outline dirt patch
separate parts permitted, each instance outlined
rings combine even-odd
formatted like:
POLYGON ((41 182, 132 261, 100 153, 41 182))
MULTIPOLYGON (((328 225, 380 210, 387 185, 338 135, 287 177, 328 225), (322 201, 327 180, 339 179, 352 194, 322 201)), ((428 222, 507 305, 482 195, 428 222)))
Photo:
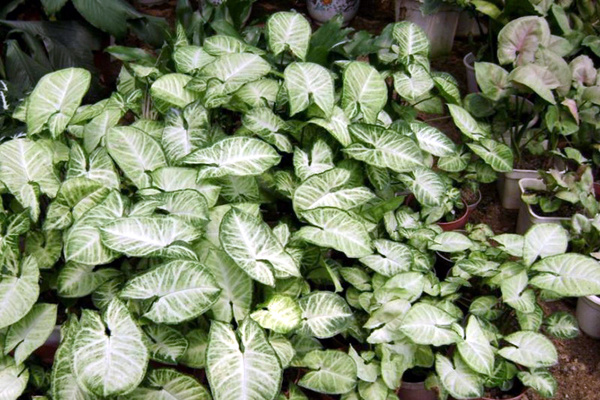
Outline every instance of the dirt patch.
POLYGON ((489 225, 495 233, 511 233, 515 231, 518 213, 518 210, 510 210, 504 209, 501 205, 500 200, 495 183, 479 185, 482 195, 482 199, 476 209, 471 212, 469 222, 473 224, 484 223, 489 225))
MULTIPOLYGON (((582 333, 577 338, 569 340, 560 340, 554 339, 553 341, 559 352, 559 364, 550 369, 560 386, 554 399, 567 400, 598 400, 600 396, 600 341, 595 340, 582 333)), ((542 307, 547 315, 557 311, 575 312, 575 299, 567 299, 566 300, 542 304, 542 307)), ((528 400, 542 400, 543 398, 535 394, 530 394, 528 400)))

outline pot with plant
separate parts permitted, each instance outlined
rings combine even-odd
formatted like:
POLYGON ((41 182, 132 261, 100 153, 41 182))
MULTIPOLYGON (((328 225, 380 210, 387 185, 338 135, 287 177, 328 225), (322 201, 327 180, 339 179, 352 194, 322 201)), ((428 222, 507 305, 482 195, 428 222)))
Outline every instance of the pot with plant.
MULTIPOLYGON (((391 43, 378 54, 390 62, 374 65, 356 61, 341 49, 336 56, 346 62, 333 64, 308 50, 313 36, 308 21, 294 12, 274 13, 266 23, 267 41, 247 42, 245 36, 213 35, 205 37, 179 29, 156 58, 141 49, 111 48, 124 62, 116 91, 97 103, 81 105, 92 77, 85 69, 69 68, 45 75, 12 115, 27 126, 26 135, 5 140, 0 146, 2 258, 0 328, 2 332, 1 391, 9 399, 47 394, 55 398, 154 398, 166 395, 194 399, 299 399, 338 396, 367 399, 393 397, 401 382, 389 367, 392 352, 402 348, 381 346, 367 338, 397 335, 398 314, 380 311, 366 329, 364 325, 381 306, 390 304, 403 312, 424 293, 435 297, 433 254, 425 249, 428 237, 441 231, 435 224, 409 239, 388 240, 385 231, 400 204, 394 193, 400 184, 395 175, 431 170, 432 155, 456 149, 437 149, 441 139, 430 141, 426 131, 404 135, 388 128, 400 114, 393 106, 384 74, 393 74, 406 111, 423 96, 443 101, 437 86, 457 89, 449 76, 431 73, 424 65, 428 51, 426 36, 419 28, 405 22, 390 27, 391 43), (51 365, 32 355, 51 334, 57 321, 63 321, 58 349, 51 365), (180 372, 181 365, 194 371, 193 376, 180 372), (51 376, 41 383, 36 376, 51 376)), ((433 359, 427 353, 412 360, 411 365, 431 368, 433 359)), ((424 196, 431 188, 419 187, 424 196)))
POLYGON ((461 11, 459 6, 455 0, 395 0, 396 12, 396 21, 404 20, 412 22, 421 27, 426 33, 431 45, 431 55, 434 57, 449 54, 452 49, 461 11))
POLYGON ((355 17, 358 11, 360 3, 360 0, 308 0, 306 5, 310 16, 318 25, 322 24, 328 21, 337 15, 341 15, 343 20, 343 26, 348 25, 351 20, 355 17))
POLYGON ((592 218, 600 211, 600 204, 597 199, 590 165, 582 165, 575 171, 562 172, 552 169, 547 172, 540 171, 542 179, 523 179, 519 181, 523 203, 519 211, 517 227, 517 233, 524 233, 532 224, 547 223, 560 223, 570 220, 576 213, 592 218))
POLYGON ((444 232, 434 237, 428 247, 433 250, 456 254, 456 262, 448 277, 439 283, 440 299, 422 298, 412 306, 403 320, 400 330, 412 340, 420 344, 430 341, 435 355, 435 373, 429 382, 456 399, 469 398, 495 399, 520 398, 528 387, 545 397, 552 397, 557 386, 547 368, 557 362, 557 352, 547 335, 568 339, 577 335, 578 329, 574 316, 562 311, 546 316, 538 304, 550 290, 554 297, 571 296, 591 292, 592 288, 579 286, 577 275, 588 277, 600 271, 600 265, 593 258, 574 253, 565 253, 568 245, 568 233, 560 225, 543 224, 532 227, 525 235, 505 234, 492 236, 493 246, 475 237, 455 232, 444 232), (437 328, 432 330, 436 335, 428 336, 422 330, 426 315, 437 328), (546 237, 553 237, 552 243, 547 241, 546 237), (424 313, 416 318, 417 311, 424 313))
MULTIPOLYGON (((574 252, 582 254, 587 254, 599 260, 600 240, 600 215, 596 215, 591 220, 588 216, 581 214, 575 214, 565 225, 569 226, 570 240, 570 244, 574 252)), ((594 295, 580 297, 577 302, 576 314, 578 323, 581 330, 589 336, 595 339, 600 339, 600 291, 594 295)))

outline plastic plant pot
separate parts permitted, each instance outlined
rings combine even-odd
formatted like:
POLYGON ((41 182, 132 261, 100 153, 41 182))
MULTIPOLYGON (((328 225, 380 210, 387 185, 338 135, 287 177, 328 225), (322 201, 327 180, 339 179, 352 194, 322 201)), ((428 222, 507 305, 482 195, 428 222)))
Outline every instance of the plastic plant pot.
POLYGON ((480 91, 477 84, 475 71, 474 69, 475 55, 471 52, 464 56, 463 61, 464 67, 465 65, 467 84, 467 88, 469 93, 476 93, 480 91))
POLYGON ((418 25, 424 30, 428 37, 430 42, 430 55, 433 57, 449 54, 452 49, 460 15, 460 8, 443 5, 434 13, 429 15, 423 15, 421 11, 422 2, 418 0, 396 0, 396 21, 403 20, 410 21, 418 25))
POLYGON ((445 231, 453 231, 458 230, 464 228, 469 218, 471 211, 468 206, 464 200, 462 200, 464 207, 461 211, 463 212, 461 216, 454 221, 446 222, 438 222, 437 224, 445 231))
POLYGON ((589 336, 595 339, 600 339, 600 297, 596 296, 588 296, 584 297, 580 297, 577 302, 576 315, 580 329, 589 336))
MULTIPOLYGON (((571 218, 563 217, 549 217, 541 216, 535 213, 529 204, 521 202, 517 222, 516 233, 520 234, 524 234, 529 228, 535 224, 550 223, 560 224, 564 221, 567 221, 571 218)), ((524 193, 528 190, 533 190, 540 191, 545 190, 546 186, 541 179, 521 179, 518 184, 520 189, 519 194, 520 195, 524 193)))

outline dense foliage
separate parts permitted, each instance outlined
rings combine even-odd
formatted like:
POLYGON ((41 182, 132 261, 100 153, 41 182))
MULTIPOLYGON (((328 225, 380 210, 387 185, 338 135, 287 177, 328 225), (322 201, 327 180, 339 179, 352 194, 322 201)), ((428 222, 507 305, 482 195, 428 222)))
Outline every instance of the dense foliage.
POLYGON ((557 362, 557 351, 545 334, 566 338, 578 333, 573 317, 560 313, 544 316, 538 300, 600 293, 600 265, 589 256, 567 253, 568 233, 558 225, 537 225, 525 235, 494 235, 486 225, 471 227, 465 232, 445 232, 435 223, 449 214, 465 175, 489 177, 512 168, 512 152, 466 112, 454 78, 429 68, 427 37, 421 29, 407 21, 391 25, 377 38, 362 37, 362 50, 343 40, 333 54, 322 44, 345 35, 337 20, 312 33, 309 23, 299 13, 285 12, 271 15, 263 34, 252 27, 237 37, 222 34, 190 39, 182 25, 157 58, 139 49, 117 47, 110 50, 126 60, 115 94, 97 103, 80 106, 92 78, 85 69, 71 68, 45 75, 13 115, 27 125, 27 133, 0 144, 0 180, 4 185, 1 224, 0 332, 4 349, 0 364, 0 399, 15 399, 25 392, 60 399, 308 399, 322 394, 341 395, 341 399, 394 399, 406 372, 419 375, 444 398, 479 398, 488 388, 508 389, 519 381, 550 397, 557 386, 547 368, 557 362), (417 112, 439 112, 447 104, 464 136, 465 147, 416 117, 417 112), (57 322, 62 324, 60 345, 51 366, 33 354, 47 339, 57 322), (435 251, 452 258, 453 268, 442 270, 435 251), (370 62, 353 60, 360 52, 368 54, 370 62), (413 204, 398 193, 413 193, 413 204))

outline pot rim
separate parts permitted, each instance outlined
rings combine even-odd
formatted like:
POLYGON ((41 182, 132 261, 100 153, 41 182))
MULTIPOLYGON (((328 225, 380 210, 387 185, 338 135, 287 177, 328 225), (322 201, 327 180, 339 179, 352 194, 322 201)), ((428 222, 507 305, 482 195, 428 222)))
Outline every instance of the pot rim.
MULTIPOLYGON (((528 187, 526 186, 528 183, 537 185, 531 186, 529 188, 541 190, 544 190, 546 186, 544 184, 542 179, 524 178, 519 180, 519 188, 522 195, 528 187)), ((528 211, 530 215, 537 219, 551 223, 560 223, 564 221, 568 221, 572 218, 568 217, 555 217, 541 216, 536 213, 532 208, 530 204, 522 203, 527 206, 528 211)), ((587 219, 592 220, 592 217, 587 219)))
POLYGON ((470 52, 464 56, 463 59, 463 63, 466 69, 469 70, 473 70, 474 72, 474 63, 476 62, 476 58, 473 52, 470 52))
POLYGON ((443 222, 436 222, 442 229, 446 228, 450 230, 462 229, 468 220, 471 210, 465 200, 461 198, 461 200, 464 206, 463 211, 464 211, 461 217, 454 220, 455 221, 443 222), (456 224, 459 227, 452 229, 451 227, 456 224))
POLYGON ((584 296, 585 299, 597 305, 600 305, 600 296, 594 295, 590 295, 592 296, 584 296))

